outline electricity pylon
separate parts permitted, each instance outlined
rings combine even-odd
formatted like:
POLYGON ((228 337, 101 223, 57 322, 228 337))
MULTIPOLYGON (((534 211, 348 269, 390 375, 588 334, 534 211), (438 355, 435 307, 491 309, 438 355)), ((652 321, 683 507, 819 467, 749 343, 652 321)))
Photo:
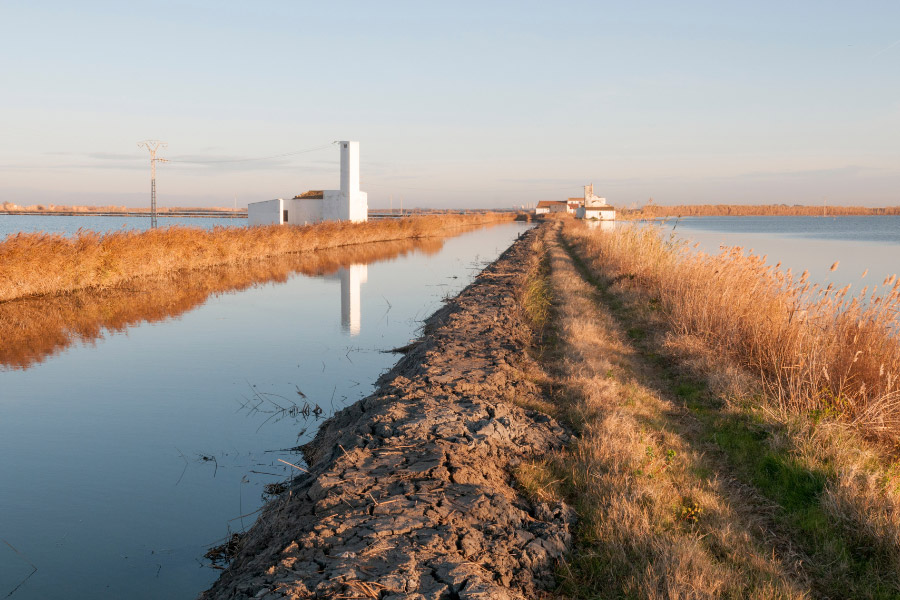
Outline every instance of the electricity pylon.
POLYGON ((156 162, 168 162, 167 159, 156 157, 157 148, 167 148, 167 143, 156 140, 145 140, 137 143, 138 147, 145 147, 149 150, 151 158, 150 160, 151 164, 151 228, 157 228, 157 223, 156 180, 156 162))

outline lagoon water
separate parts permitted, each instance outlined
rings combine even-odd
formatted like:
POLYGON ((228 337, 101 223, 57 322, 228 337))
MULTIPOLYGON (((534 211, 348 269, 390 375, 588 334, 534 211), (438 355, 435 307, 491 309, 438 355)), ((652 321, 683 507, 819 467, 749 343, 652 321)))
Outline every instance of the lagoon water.
POLYGON ((399 358, 381 351, 405 345, 444 298, 455 294, 528 227, 524 224, 503 224, 439 241, 395 243, 345 253, 331 252, 310 260, 289 259, 253 270, 213 271, 143 289, 131 289, 97 299, 77 297, 74 305, 11 303, 0 306, 0 326, 12 324, 0 345, 0 579, 0 596, 21 600, 45 598, 193 598, 219 575, 202 556, 209 547, 252 525, 266 485, 290 477, 295 470, 277 459, 297 463, 303 459, 293 448, 310 440, 323 418, 371 392, 376 378, 399 358))
POLYGON ((678 237, 699 244, 699 249, 708 253, 719 253, 721 246, 739 246, 760 256, 766 256, 769 264, 781 262, 783 270, 789 268, 798 275, 808 268, 811 281, 825 285, 833 282, 838 288, 851 283, 851 290, 860 291, 863 286, 881 285, 884 278, 900 272, 900 216, 851 216, 847 217, 694 217, 668 220, 661 226, 663 231, 673 233, 678 237), (840 263, 833 273, 830 268, 836 262, 840 263), (864 279, 860 277, 868 268, 869 272, 864 279))
MULTIPOLYGON (((50 215, 0 215, 0 241, 19 232, 28 233, 44 232, 70 236, 75 234, 80 229, 102 232, 108 232, 120 230, 136 230, 140 231, 149 229, 151 221, 149 217, 129 217, 88 215, 78 216, 50 215)), ((247 218, 193 217, 173 217, 159 216, 158 223, 161 227, 177 225, 181 226, 198 227, 209 229, 218 226, 230 227, 247 225, 247 218)))

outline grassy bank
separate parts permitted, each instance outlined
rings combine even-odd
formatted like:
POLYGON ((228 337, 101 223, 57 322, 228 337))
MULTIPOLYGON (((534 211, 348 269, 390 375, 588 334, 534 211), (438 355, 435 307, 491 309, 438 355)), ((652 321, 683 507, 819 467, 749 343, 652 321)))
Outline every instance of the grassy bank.
POLYGON ((426 216, 361 223, 325 223, 302 227, 276 226, 203 229, 174 227, 141 232, 125 231, 102 234, 84 231, 73 237, 50 234, 17 234, 0 243, 0 302, 24 297, 63 293, 86 288, 102 289, 135 279, 160 276, 175 271, 241 263, 280 255, 340 247, 371 242, 434 237, 456 229, 513 220, 513 213, 485 213, 483 214, 426 216))
MULTIPOLYGON (((868 341, 868 352, 890 348, 890 316, 866 312, 892 302, 893 281, 884 299, 865 308, 847 298, 840 304, 831 290, 820 292, 791 284, 772 270, 753 271, 759 262, 732 254, 718 260, 695 258, 674 245, 636 231, 608 233, 560 223, 561 232, 546 235, 546 271, 529 286, 533 303, 550 311, 531 310, 545 372, 542 384, 553 402, 542 408, 569 423, 580 435, 568 450, 522 466, 516 475, 527 492, 541 499, 564 499, 576 506, 580 517, 577 548, 559 570, 562 596, 574 598, 798 598, 815 597, 900 598, 900 469, 892 430, 865 417, 848 402, 820 407, 822 391, 800 403, 800 388, 787 386, 798 374, 783 379, 764 369, 734 341, 758 319, 764 325, 753 338, 758 349, 767 339, 787 372, 800 370, 807 357, 790 357, 788 351, 809 352, 808 345, 784 347, 790 338, 779 328, 778 307, 818 332, 818 346, 835 347, 868 341), (857 337, 843 338, 843 319, 857 318, 857 337), (717 305, 723 320, 710 321, 717 305), (887 329, 874 334, 873 319, 887 329), (792 297, 801 307, 784 302, 792 297)), ((868 372, 855 370, 863 358, 856 348, 848 359, 838 350, 818 353, 851 372, 844 388, 854 388, 859 403, 867 392, 850 385, 868 372)), ((889 412, 883 388, 865 402, 889 412)), ((834 386, 846 370, 819 380, 834 386)))
POLYGON ((745 254, 741 248, 733 248, 717 256, 708 256, 663 239, 650 229, 623 228, 612 234, 601 235, 570 225, 567 233, 587 262, 607 279, 633 281, 636 289, 665 316, 669 329, 680 334, 693 336, 714 352, 726 356, 758 377, 767 397, 774 399, 776 406, 791 413, 803 413, 848 423, 865 435, 894 445, 900 437, 900 341, 895 335, 900 329, 900 281, 896 276, 863 289, 853 297, 848 289, 822 288, 808 282, 807 272, 797 276, 766 265, 762 258, 745 254))

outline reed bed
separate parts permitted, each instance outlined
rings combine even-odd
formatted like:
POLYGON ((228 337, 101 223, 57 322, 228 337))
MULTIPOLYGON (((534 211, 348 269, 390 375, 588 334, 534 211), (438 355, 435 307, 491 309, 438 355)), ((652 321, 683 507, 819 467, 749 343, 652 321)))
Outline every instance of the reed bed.
MULTIPOLYGON (((895 598, 900 594, 900 472, 896 438, 897 288, 893 277, 881 283, 881 292, 865 290, 852 297, 848 290, 812 286, 806 274, 795 276, 733 247, 718 257, 698 254, 671 238, 663 240, 655 231, 632 228, 606 234, 570 223, 563 230, 566 249, 595 288, 598 313, 608 309, 625 335, 635 362, 621 371, 624 380, 653 390, 672 404, 656 408, 632 395, 618 394, 613 406, 624 411, 644 405, 639 433, 653 437, 680 434, 685 447, 666 442, 682 457, 699 462, 688 470, 719 486, 731 506, 755 525, 747 527, 730 517, 706 521, 718 508, 708 495, 690 494, 701 510, 693 523, 709 526, 702 540, 729 539, 729 532, 757 532, 776 573, 778 564, 802 597, 895 598)), ((616 351, 602 347, 602 335, 591 333, 596 353, 611 360, 616 351)), ((723 592, 714 597, 751 597, 747 590, 738 594, 723 592)), ((592 572, 574 568, 576 584, 592 572)), ((749 563, 745 551, 736 552, 735 561, 749 563)), ((781 596, 762 586, 760 597, 781 596)), ((728 576, 726 586, 743 584, 728 576)), ((606 376, 619 377, 614 364, 606 376)), ((602 374, 602 364, 587 371, 602 374)), ((751 581, 766 582, 749 573, 751 581)), ((582 493, 595 493, 587 484, 582 493)))
POLYGON ((542 502, 567 499, 579 512, 576 549, 559 571, 563 598, 715 598, 800 599, 808 596, 808 585, 790 564, 792 557, 771 541, 766 518, 755 513, 743 492, 723 478, 709 476, 717 466, 705 444, 698 443, 694 423, 678 418, 677 396, 660 393, 661 382, 630 343, 624 327, 597 296, 595 288, 585 280, 553 235, 546 235, 546 269, 538 272, 526 290, 526 308, 534 331, 540 335, 546 380, 541 383, 553 399, 551 410, 579 433, 566 450, 522 464, 515 474, 526 491, 542 502), (533 304, 544 310, 527 310, 533 304))
POLYGON ((440 251, 445 241, 441 238, 398 240, 338 248, 301 254, 282 255, 271 259, 199 270, 171 272, 161 277, 141 279, 100 290, 84 290, 48 297, 21 299, 0 304, 0 368, 25 369, 75 343, 91 343, 100 338, 108 331, 122 331, 141 322, 156 322, 175 317, 204 303, 211 296, 243 290, 253 286, 271 282, 282 282, 295 273, 312 276, 327 275, 354 264, 363 264, 392 259, 414 252, 432 254, 440 251))
POLYGON ((160 276, 173 271, 242 263, 275 256, 361 244, 402 239, 416 239, 439 236, 461 228, 514 220, 517 215, 510 213, 480 213, 482 214, 425 216, 360 223, 329 222, 306 226, 219 227, 209 230, 186 227, 173 227, 142 232, 124 231, 105 233, 82 231, 72 237, 45 233, 12 235, 0 243, 0 303, 18 298, 62 293, 86 288, 103 289, 139 278, 160 276))
POLYGON ((807 273, 796 275, 765 263, 765 258, 746 254, 740 247, 730 248, 715 256, 698 253, 670 239, 662 239, 655 230, 621 226, 614 232, 600 233, 569 225, 565 234, 577 245, 579 253, 612 280, 634 280, 647 296, 647 301, 662 311, 675 332, 699 337, 708 347, 759 375, 767 395, 786 411, 827 418, 850 424, 865 435, 896 447, 900 428, 900 280, 895 276, 852 295, 849 287, 838 289, 810 284, 807 273))

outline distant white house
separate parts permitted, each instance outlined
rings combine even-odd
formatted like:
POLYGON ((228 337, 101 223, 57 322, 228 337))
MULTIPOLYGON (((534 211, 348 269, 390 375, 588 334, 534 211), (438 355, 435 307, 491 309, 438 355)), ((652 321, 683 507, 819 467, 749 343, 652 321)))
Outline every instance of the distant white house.
POLYGON ((585 186, 584 202, 583 206, 578 207, 576 214, 576 218, 594 220, 610 221, 615 220, 616 216, 615 209, 607 203, 605 198, 594 195, 593 190, 593 183, 585 186))
POLYGON ((287 200, 281 198, 248 204, 248 225, 291 224, 300 225, 325 221, 340 221, 363 222, 367 221, 368 215, 367 193, 359 191, 359 141, 340 141, 341 155, 340 190, 311 190, 287 200))
POLYGON ((567 212, 567 202, 563 201, 539 201, 535 209, 535 215, 562 212, 567 212))

